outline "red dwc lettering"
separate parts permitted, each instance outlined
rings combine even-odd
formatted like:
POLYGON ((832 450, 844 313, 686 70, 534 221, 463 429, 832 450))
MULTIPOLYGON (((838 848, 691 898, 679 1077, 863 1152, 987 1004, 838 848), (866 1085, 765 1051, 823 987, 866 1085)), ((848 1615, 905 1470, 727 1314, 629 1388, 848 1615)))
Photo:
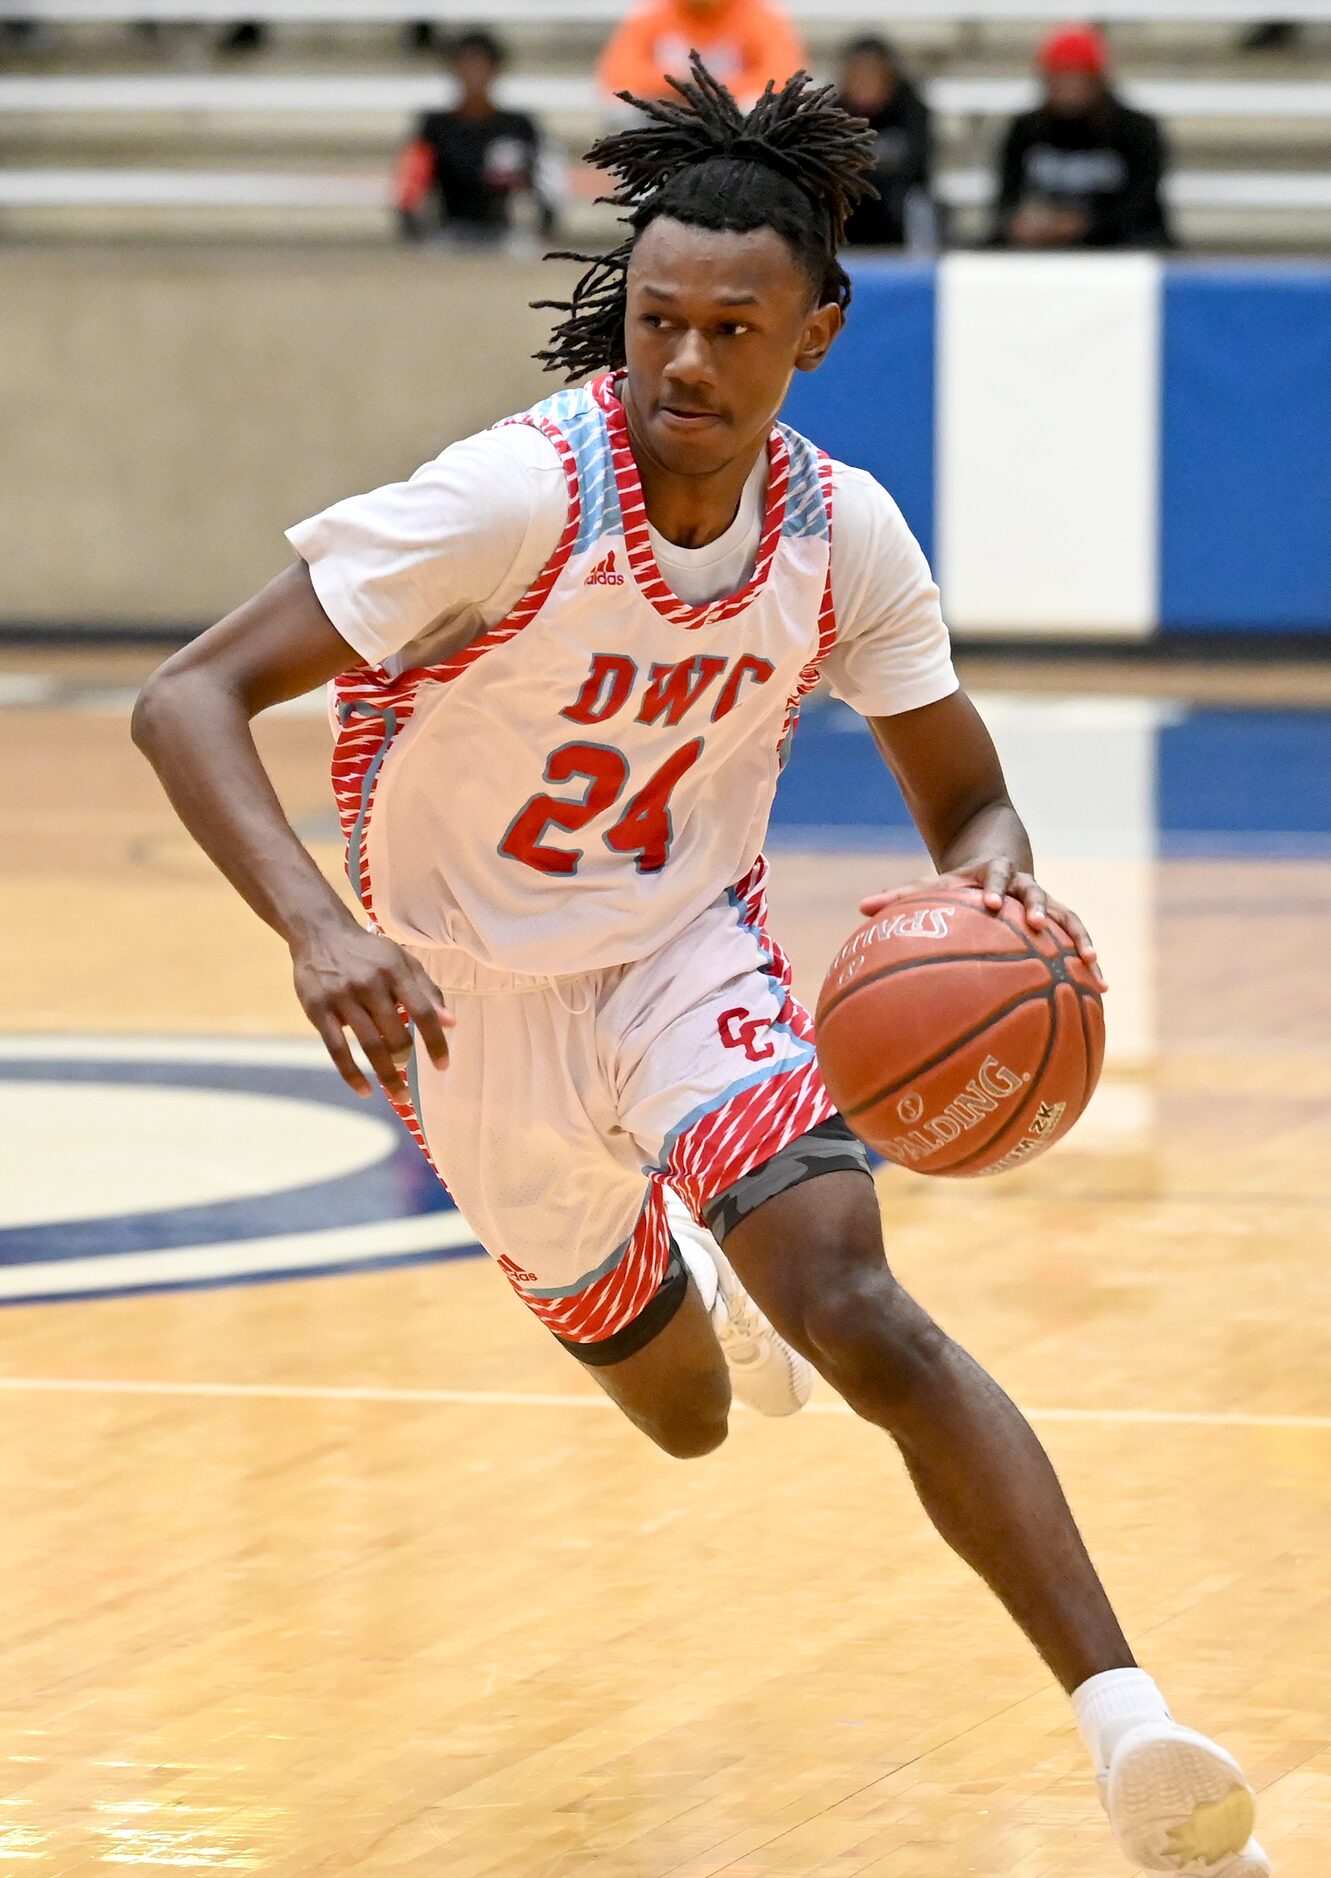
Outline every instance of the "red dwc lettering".
POLYGON ((757 685, 766 684, 772 676, 775 668, 770 660, 752 655, 744 655, 735 664, 718 698, 712 714, 712 722, 720 721, 735 708, 743 682, 747 678, 757 685))
POLYGON ((574 703, 561 711, 561 715, 573 722, 587 725, 599 723, 616 714, 628 700, 636 675, 637 667, 633 660, 623 655, 599 653, 593 656, 589 672, 574 703))
POLYGON ((700 655, 676 664, 653 664, 637 718, 640 723, 652 724, 662 717, 668 726, 676 726, 726 668, 727 659, 711 655, 700 655))

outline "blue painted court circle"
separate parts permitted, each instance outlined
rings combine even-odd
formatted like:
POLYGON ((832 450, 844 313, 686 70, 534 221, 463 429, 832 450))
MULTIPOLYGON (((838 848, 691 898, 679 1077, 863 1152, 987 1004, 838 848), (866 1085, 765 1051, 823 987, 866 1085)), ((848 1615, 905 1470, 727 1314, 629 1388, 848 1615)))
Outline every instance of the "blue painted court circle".
POLYGON ((0 1134, 7 1147, 0 1169, 0 1303, 20 1303, 322 1275, 465 1256, 475 1250, 474 1236, 381 1096, 365 1103, 345 1087, 317 1045, 250 1039, 0 1036, 0 1134))

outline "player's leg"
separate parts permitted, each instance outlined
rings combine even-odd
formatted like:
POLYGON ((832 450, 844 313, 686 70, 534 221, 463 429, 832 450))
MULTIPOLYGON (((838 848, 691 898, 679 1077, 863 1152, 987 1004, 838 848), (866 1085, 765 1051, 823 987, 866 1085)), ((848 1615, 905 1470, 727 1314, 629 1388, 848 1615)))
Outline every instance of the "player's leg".
POLYGON ((820 1368, 858 1411, 896 1438, 930 1516, 955 1549, 987 1579, 1070 1690, 1123 1849, 1150 1868, 1221 1878, 1263 1878, 1268 1868, 1255 1842, 1245 1846, 1253 1801, 1234 1762, 1213 1744, 1174 1726, 1155 1683, 1138 1668, 1089 1559, 1051 1465, 1026 1422, 1002 1391, 896 1284, 884 1256, 876 1194, 862 1152, 834 1115, 818 1075, 807 1015, 790 994, 785 960, 764 933, 760 876, 702 915, 677 942, 626 975, 620 1020, 625 1123, 720 1242, 753 1309, 820 1368))
POLYGON ((790 993, 787 963, 765 933, 761 869, 699 917, 677 940, 626 972, 602 1013, 617 1048, 625 1125, 718 1239, 742 1286, 779 1335, 809 1359, 859 1412, 897 1437, 927 1509, 946 1538, 993 1586, 1069 1690, 1099 1671, 1132 1666, 1131 1653, 1090 1564, 1048 1459, 1015 1407, 894 1282, 883 1251, 876 1194, 861 1147, 835 1117, 818 1071, 808 1016, 790 993))
POLYGON ((1032 1429, 1006 1394, 896 1282, 885 1257, 876 1191, 866 1176, 842 1172, 800 1184, 746 1209, 741 1188, 731 1195, 724 1250, 761 1309, 863 1418, 888 1431, 900 1450, 925 1510, 944 1539, 991 1587, 1072 1696, 1116 1834, 1130 1858, 1153 1869, 1202 1874, 1207 1878, 1263 1878, 1269 1867, 1251 1835, 1255 1804, 1238 1765, 1215 1744, 1173 1724, 1160 1692, 1136 1662, 1089 1556, 1051 1463, 1032 1429))
POLYGON ((616 1133, 611 1105, 604 1091, 594 1020, 595 986, 555 991, 547 982, 523 983, 445 954, 430 953, 421 961, 447 995, 455 1020, 447 1069, 439 1070, 418 1050, 412 1064, 413 1101, 401 1111, 480 1240, 527 1308, 587 1368, 632 1421, 666 1452, 682 1458, 711 1452, 725 1437, 730 1398, 727 1369, 709 1319, 667 1226, 660 1183, 644 1181, 641 1160, 616 1133))
POLYGON ((800 1185, 746 1213, 723 1240, 725 1250, 754 1299, 858 1414, 893 1434, 929 1516, 945 1539, 990 1584, 1069 1692, 1100 1671, 1133 1666, 1131 1651, 1086 1552, 1051 1464, 1029 1425, 1004 1392, 897 1283, 886 1262, 875 1185, 864 1175, 840 1173, 800 1185))
POLYGON ((729 1373, 707 1309, 695 1283, 689 1278, 679 1285, 679 1297, 672 1314, 635 1353, 606 1360, 607 1350, 589 1344, 571 1349, 629 1420, 667 1454, 679 1459, 698 1458, 717 1449, 726 1437, 731 1399, 729 1373))
POLYGON ((741 1174, 763 1166, 764 1192, 807 1178, 810 1164, 867 1166, 862 1148, 842 1126, 825 1140, 818 1129, 833 1111, 816 1069, 810 1021, 790 999, 788 966, 762 933, 761 869, 744 885, 706 908, 682 933, 655 953, 616 973, 598 1014, 603 1056, 610 1069, 621 1129, 643 1162, 665 1180, 669 1223, 721 1345, 737 1398, 769 1417, 789 1415, 806 1401, 813 1381, 811 1367, 772 1327, 748 1296, 708 1227, 707 1203, 741 1174))
POLYGON ((729 1372, 734 1393, 743 1404, 768 1417, 781 1418, 797 1412, 807 1402, 814 1382, 813 1366, 778 1333, 748 1295, 710 1229, 695 1218, 679 1194, 667 1184, 665 1191, 668 1224, 708 1316, 729 1372))

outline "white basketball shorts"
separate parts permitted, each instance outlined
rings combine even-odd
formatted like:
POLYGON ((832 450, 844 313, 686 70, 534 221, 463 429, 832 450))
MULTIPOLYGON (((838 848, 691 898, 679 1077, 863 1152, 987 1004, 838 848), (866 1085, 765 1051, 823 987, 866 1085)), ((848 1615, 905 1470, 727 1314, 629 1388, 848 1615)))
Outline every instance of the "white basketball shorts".
POLYGON ((711 905, 669 944, 636 963, 553 980, 499 973, 457 953, 412 948, 454 1015, 448 1068, 438 1071, 419 1048, 412 1067, 413 1101, 399 1110, 479 1238, 531 1311, 585 1362, 620 1361, 656 1336, 682 1300, 688 1281, 667 1230, 662 1183, 668 1181, 696 1217, 721 1237, 754 1206, 810 1176, 850 1168, 868 1173, 864 1151, 835 1113, 816 1064, 811 1017, 791 993, 789 963, 765 933, 765 864, 761 860, 744 880, 711 905))

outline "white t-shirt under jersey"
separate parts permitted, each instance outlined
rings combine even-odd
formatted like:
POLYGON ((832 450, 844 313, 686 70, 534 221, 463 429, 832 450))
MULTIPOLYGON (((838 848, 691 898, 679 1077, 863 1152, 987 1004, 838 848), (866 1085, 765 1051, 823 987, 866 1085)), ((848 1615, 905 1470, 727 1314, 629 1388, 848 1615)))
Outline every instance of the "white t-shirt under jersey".
MULTIPOLYGON (((309 567, 316 594, 339 634, 367 662, 395 669, 446 658, 513 610, 551 558, 567 519, 567 484, 554 444, 540 430, 519 423, 479 433, 451 445, 410 479, 343 500, 288 531, 288 540, 309 567)), ((833 466, 832 585, 838 638, 822 669, 834 693, 865 716, 888 716, 935 702, 957 688, 937 589, 924 556, 891 497, 869 473, 838 463, 833 466)), ((682 549, 652 530, 652 544, 664 579, 680 598, 699 605, 739 589, 751 574, 759 543, 765 495, 766 460, 760 456, 729 530, 704 548, 682 549)))

